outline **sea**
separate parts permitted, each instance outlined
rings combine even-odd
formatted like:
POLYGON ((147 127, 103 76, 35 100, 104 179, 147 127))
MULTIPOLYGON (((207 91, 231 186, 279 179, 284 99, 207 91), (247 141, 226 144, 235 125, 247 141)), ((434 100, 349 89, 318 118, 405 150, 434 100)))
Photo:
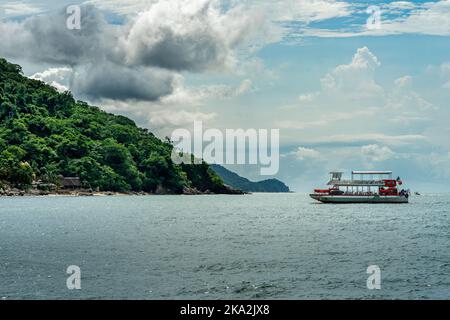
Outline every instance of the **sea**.
POLYGON ((256 299, 450 299, 450 194, 427 194, 412 197, 409 204, 320 204, 309 198, 306 194, 291 193, 287 194, 256 194, 240 196, 215 195, 195 196, 122 196, 100 197, 30 197, 0 198, 0 298, 4 300, 29 299, 172 299, 256 299))

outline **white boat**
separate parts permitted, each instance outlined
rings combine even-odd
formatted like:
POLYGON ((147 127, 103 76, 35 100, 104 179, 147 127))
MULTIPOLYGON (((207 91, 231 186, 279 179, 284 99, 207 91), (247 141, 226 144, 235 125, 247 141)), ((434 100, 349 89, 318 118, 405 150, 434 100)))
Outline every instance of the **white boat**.
POLYGON ((309 194, 311 198, 324 203, 409 203, 409 190, 398 190, 398 186, 401 186, 403 183, 400 178, 392 179, 392 171, 352 171, 351 180, 342 179, 343 172, 331 172, 331 178, 327 185, 332 186, 327 189, 315 189, 313 194, 309 194))

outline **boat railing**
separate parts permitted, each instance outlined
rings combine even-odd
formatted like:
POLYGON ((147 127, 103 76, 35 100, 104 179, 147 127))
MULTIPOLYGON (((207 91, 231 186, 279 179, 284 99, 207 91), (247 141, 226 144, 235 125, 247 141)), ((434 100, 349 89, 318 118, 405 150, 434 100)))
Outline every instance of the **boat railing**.
POLYGON ((340 186, 385 186, 385 181, 383 180, 330 180, 327 185, 340 186))
POLYGON ((349 196, 372 196, 379 195, 379 193, 373 192, 346 192, 342 195, 349 196))

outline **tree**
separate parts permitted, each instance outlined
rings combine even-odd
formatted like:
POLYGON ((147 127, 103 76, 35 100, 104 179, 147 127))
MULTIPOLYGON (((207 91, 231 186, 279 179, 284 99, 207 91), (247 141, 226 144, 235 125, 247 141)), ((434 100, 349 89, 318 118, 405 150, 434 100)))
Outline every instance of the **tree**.
POLYGON ((32 168, 30 164, 26 162, 20 162, 19 164, 12 168, 10 179, 11 180, 18 184, 23 185, 30 185, 32 182, 35 176, 32 168))

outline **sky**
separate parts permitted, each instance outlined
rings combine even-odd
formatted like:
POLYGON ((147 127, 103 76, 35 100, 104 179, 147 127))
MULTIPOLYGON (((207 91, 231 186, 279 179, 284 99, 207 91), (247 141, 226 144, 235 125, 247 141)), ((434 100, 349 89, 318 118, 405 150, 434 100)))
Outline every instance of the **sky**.
MULTIPOLYGON (((27 76, 45 81, 62 91, 71 90, 77 99, 84 100, 109 112, 126 115, 161 137, 168 136, 177 128, 191 128, 194 120, 202 120, 205 127, 221 129, 280 129, 281 160, 277 176, 295 191, 306 192, 327 182, 329 171, 341 170, 348 173, 352 170, 393 170, 411 189, 425 192, 450 191, 450 1, 399 1, 267 0, 96 0, 84 1, 46 0, 20 1, 0 0, 0 56, 22 65, 27 76), (81 5, 81 30, 68 30, 66 5, 81 5), (374 27, 373 12, 372 5, 379 8, 380 23, 374 27)), ((252 180, 266 179, 257 166, 235 166, 227 167, 252 180)))

